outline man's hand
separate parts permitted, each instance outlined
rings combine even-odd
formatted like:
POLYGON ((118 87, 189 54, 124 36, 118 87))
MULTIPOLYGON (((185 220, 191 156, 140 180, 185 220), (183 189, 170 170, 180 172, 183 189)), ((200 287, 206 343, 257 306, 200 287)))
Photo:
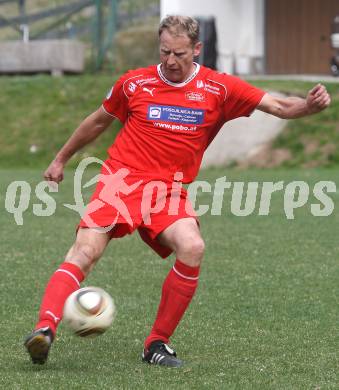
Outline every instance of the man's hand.
POLYGON ((44 173, 44 177, 46 181, 51 181, 57 183, 61 182, 63 180, 64 174, 64 164, 56 160, 53 160, 47 169, 44 173))
POLYGON ((307 107, 309 111, 310 114, 318 113, 326 108, 330 105, 331 99, 325 87, 321 84, 318 84, 310 90, 307 95, 306 100, 307 107))

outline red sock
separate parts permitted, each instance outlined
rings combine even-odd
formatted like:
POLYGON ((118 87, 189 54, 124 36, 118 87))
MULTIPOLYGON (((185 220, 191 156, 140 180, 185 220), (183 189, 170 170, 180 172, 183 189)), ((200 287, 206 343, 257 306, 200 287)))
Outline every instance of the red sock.
POLYGON ((161 340, 166 343, 168 343, 170 337, 173 333, 191 301, 197 287, 200 267, 199 266, 195 267, 188 266, 177 259, 173 267, 169 273, 163 284, 161 300, 156 318, 150 334, 145 341, 145 348, 148 348, 151 343, 156 340, 161 340))
POLYGON ((56 271, 52 276, 47 284, 40 308, 39 316, 39 320, 34 329, 49 326, 55 336, 57 327, 62 317, 64 304, 69 295, 80 288, 80 283, 84 280, 84 275, 80 268, 75 264, 64 262, 56 271))

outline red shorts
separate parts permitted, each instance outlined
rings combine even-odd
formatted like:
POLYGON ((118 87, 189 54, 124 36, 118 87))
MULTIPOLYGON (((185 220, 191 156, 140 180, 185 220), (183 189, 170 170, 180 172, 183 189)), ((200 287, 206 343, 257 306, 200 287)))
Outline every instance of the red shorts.
POLYGON ((118 238, 132 233, 137 229, 142 239, 156 252, 164 259, 172 253, 172 249, 160 244, 155 237, 178 219, 194 217, 197 221, 196 215, 188 198, 186 189, 182 188, 180 182, 163 179, 155 179, 154 175, 124 166, 108 158, 103 165, 97 185, 79 225, 83 228, 97 228, 109 233, 111 238, 118 238))

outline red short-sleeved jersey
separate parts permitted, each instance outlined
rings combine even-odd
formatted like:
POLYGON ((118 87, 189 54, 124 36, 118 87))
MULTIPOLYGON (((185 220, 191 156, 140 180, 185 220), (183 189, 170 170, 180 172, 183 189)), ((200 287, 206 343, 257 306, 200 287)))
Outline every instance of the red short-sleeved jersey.
POLYGON ((116 83, 102 104, 106 112, 116 117, 123 123, 123 127, 108 152, 111 158, 136 169, 150 173, 157 177, 172 179, 175 172, 183 172, 183 182, 188 183, 194 180, 198 172, 204 151, 225 122, 243 116, 249 116, 262 99, 264 92, 236 77, 220 73, 195 63, 196 69, 189 79, 182 83, 173 83, 166 79, 162 73, 160 65, 155 65, 127 72, 116 83))

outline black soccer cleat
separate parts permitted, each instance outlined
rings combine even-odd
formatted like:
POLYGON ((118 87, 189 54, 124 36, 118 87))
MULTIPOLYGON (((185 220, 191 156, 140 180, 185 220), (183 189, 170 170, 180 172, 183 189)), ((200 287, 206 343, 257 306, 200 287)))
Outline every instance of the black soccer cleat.
POLYGON ((142 361, 152 364, 169 367, 174 367, 178 368, 183 366, 183 361, 177 358, 176 352, 172 350, 169 346, 162 341, 157 340, 151 343, 149 349, 144 349, 142 356, 142 361))
POLYGON ((54 338, 51 330, 48 326, 44 328, 41 328, 33 331, 31 334, 26 337, 24 344, 32 360, 33 364, 44 364, 47 360, 49 351, 54 338))

